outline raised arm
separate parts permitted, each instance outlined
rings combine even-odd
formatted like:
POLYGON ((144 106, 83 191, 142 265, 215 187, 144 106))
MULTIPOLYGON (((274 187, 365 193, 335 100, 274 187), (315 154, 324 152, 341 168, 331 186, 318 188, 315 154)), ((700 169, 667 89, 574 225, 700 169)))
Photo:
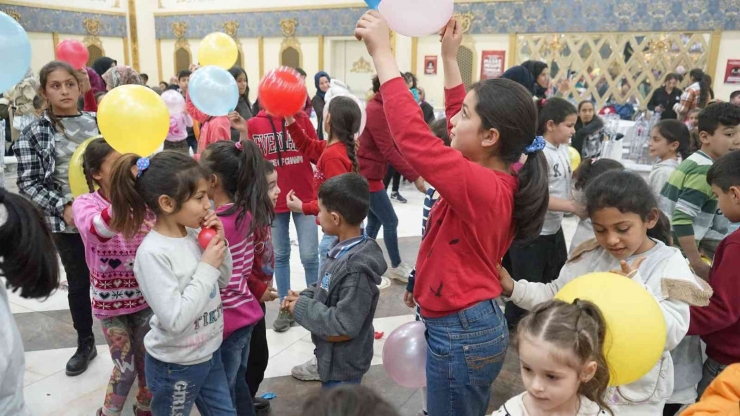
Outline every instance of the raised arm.
POLYGON ((296 148, 308 158, 312 160, 318 160, 326 147, 326 141, 322 141, 310 138, 304 129, 296 121, 291 115, 286 118, 286 124, 287 130, 296 146, 296 148))
POLYGON ((198 109, 194 105, 191 100, 188 92, 186 95, 186 106, 188 114, 195 120, 202 125, 208 120, 209 116, 198 109))

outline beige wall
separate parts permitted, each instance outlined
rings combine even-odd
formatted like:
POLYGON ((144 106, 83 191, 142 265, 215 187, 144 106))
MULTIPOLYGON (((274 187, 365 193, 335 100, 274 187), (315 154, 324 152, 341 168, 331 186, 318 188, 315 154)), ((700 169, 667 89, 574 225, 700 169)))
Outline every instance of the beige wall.
POLYGON ((740 31, 729 31, 721 33, 720 48, 718 58, 716 71, 713 75, 713 88, 715 93, 715 97, 724 101, 729 101, 729 95, 734 91, 740 90, 740 85, 736 84, 724 84, 724 78, 728 59, 740 59, 740 31))
MULTIPOLYGON (((55 51, 52 33, 42 33, 30 32, 29 36, 32 51, 31 70, 36 73, 47 63, 53 60, 55 51)), ((123 38, 109 37, 100 37, 100 39, 106 55, 118 60, 120 64, 124 64, 124 47, 123 38)), ((59 42, 66 39, 70 39, 82 41, 84 37, 80 35, 62 34, 58 34, 59 42)))
POLYGON ((345 6, 349 5, 362 6, 365 4, 361 1, 331 0, 282 0, 278 1, 270 0, 185 0, 162 0, 162 12, 189 11, 222 10, 228 10, 237 9, 241 10, 260 9, 267 9, 279 7, 284 8, 301 7, 312 6, 310 7, 325 6, 345 6))

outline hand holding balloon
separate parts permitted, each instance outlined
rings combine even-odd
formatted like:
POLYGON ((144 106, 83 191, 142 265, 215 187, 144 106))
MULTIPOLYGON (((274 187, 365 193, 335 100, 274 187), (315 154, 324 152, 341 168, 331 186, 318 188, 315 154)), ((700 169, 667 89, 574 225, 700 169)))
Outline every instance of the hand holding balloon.
POLYGON ((89 58, 89 52, 86 46, 81 42, 76 40, 66 39, 59 43, 56 51, 57 59, 70 64, 75 69, 83 69, 89 58))
POLYGON ((451 61, 452 60, 456 61, 457 59, 459 49, 461 45, 463 33, 462 32, 462 24, 453 17, 442 30, 440 33, 440 41, 442 44, 442 49, 441 54, 443 60, 451 61))
POLYGON ((378 6, 378 10, 387 20, 390 28, 402 35, 412 37, 419 37, 431 35, 439 30, 452 16, 454 9, 454 0, 382 0, 378 6), (409 16, 415 17, 409 20, 409 16))
POLYGON ((222 222, 214 211, 210 211, 206 216, 203 221, 202 228, 209 228, 215 230, 215 231, 220 239, 225 239, 224 228, 222 222))
POLYGON ((281 67, 268 72, 259 83, 258 94, 260 103, 266 112, 277 117, 283 117, 298 113, 305 104, 307 95, 305 83, 299 74, 293 68, 285 67, 281 67))
POLYGON ((390 29, 384 17, 377 11, 372 10, 365 13, 358 22, 355 31, 355 37, 365 43, 369 54, 374 57, 379 54, 386 53, 392 54, 392 50, 390 44, 390 29))
POLYGON ((246 121, 239 113, 235 111, 231 111, 228 115, 229 120, 232 128, 240 132, 240 139, 247 139, 249 135, 248 132, 248 126, 246 121))

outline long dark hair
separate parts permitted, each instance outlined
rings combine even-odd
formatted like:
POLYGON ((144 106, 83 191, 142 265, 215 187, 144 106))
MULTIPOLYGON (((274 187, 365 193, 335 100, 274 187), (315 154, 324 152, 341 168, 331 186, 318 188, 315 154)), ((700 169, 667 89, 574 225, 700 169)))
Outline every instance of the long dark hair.
POLYGON ((555 97, 546 100, 544 105, 539 110, 537 133, 537 135, 543 135, 546 131, 548 121, 553 121, 556 125, 565 121, 568 116, 577 114, 577 110, 571 103, 564 99, 555 97))
POLYGON ((244 219, 247 213, 251 213, 252 219, 248 232, 270 226, 275 216, 271 201, 268 196, 268 187, 265 166, 268 162, 264 159, 260 149, 255 143, 249 140, 245 140, 235 144, 230 141, 219 141, 208 146, 201 156, 200 163, 211 173, 217 176, 233 205, 220 215, 227 216, 237 213, 237 225, 244 219))
MULTIPOLYGON (((80 82, 76 72, 72 66, 65 62, 59 61, 52 61, 43 66, 39 72, 40 90, 40 95, 46 96, 44 94, 49 75, 56 70, 62 70, 66 71, 73 76, 78 85, 78 91, 80 82)), ((64 132, 64 128, 57 116, 54 115, 52 104, 49 102, 48 108, 46 109, 45 113, 52 123, 52 128, 56 131, 58 130, 64 132)), ((82 97, 81 90, 79 94, 78 99, 82 97)))
POLYGON ((0 259, 0 272, 7 280, 7 287, 12 291, 20 290, 20 296, 24 298, 43 298, 48 296, 59 286, 59 269, 57 255, 57 251, 52 238, 52 234, 41 211, 28 200, 18 195, 7 192, 4 188, 0 187, 0 259))
POLYGON ((698 108, 703 108, 707 105, 710 95, 710 89, 708 77, 701 69, 696 68, 691 70, 689 74, 692 81, 699 83, 700 91, 698 108))
POLYGON ((614 159, 590 157, 583 159, 577 169, 573 172, 574 186, 575 189, 581 191, 585 189, 588 184, 595 178, 605 172, 611 170, 623 170, 624 166, 619 162, 614 159))
MULTIPOLYGON (((521 85, 508 79, 500 78, 482 81, 473 85, 472 90, 477 96, 478 100, 475 111, 480 116, 483 130, 498 129, 500 136, 498 151, 498 157, 507 164, 513 164, 519 161, 521 156, 536 137, 537 111, 530 92, 521 85)), ((546 158, 542 152, 537 152, 530 155, 518 173, 519 181, 519 188, 514 197, 513 222, 516 228, 515 240, 524 241, 538 236, 542 228, 549 198, 546 158)))
POLYGON ((233 66, 229 71, 236 81, 239 75, 244 74, 247 83, 246 87, 245 92, 243 96, 249 108, 251 109, 252 105, 249 98, 250 91, 248 75, 244 69, 238 66, 233 66))
POLYGON ((330 100, 328 111, 330 118, 330 122, 329 139, 335 137, 343 142, 347 150, 347 154, 353 165, 353 172, 358 173, 359 167, 356 155, 356 144, 355 135, 359 130, 361 122, 362 114, 358 105, 352 98, 344 96, 338 96, 330 100))
POLYGON ((149 167, 137 177, 132 174, 132 169, 136 166, 140 156, 131 153, 123 155, 114 165, 112 171, 110 198, 113 211, 117 213, 130 213, 130 215, 120 214, 113 217, 110 228, 120 231, 127 238, 132 238, 140 229, 146 216, 148 209, 158 216, 163 214, 158 199, 163 195, 168 196, 174 200, 176 213, 183 204, 197 192, 198 182, 207 178, 208 172, 197 163, 193 158, 178 152, 165 151, 154 155, 149 161, 149 167))
POLYGON ((103 138, 98 138, 91 141, 88 145, 83 156, 83 170, 90 193, 94 192, 94 187, 97 183, 93 177, 94 174, 99 172, 106 158, 115 151, 103 138))
POLYGON ((665 138, 669 144, 677 141, 679 145, 676 151, 684 161, 690 156, 689 148, 690 140, 690 132, 688 128, 684 123, 677 120, 667 119, 658 122, 654 127, 659 132, 661 136, 665 138))

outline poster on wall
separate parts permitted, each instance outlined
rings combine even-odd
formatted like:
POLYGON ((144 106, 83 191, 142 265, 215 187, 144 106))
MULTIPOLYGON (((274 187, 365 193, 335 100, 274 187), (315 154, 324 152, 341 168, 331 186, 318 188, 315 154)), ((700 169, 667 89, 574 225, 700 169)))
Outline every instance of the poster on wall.
POLYGON ((437 57, 436 55, 432 56, 428 55, 425 58, 424 71, 425 75, 437 75, 437 68, 438 62, 437 57))
POLYGON ((724 81, 725 84, 740 84, 740 59, 729 59, 727 62, 726 71, 724 81))
POLYGON ((480 80, 497 78, 501 76, 504 71, 506 51, 482 51, 481 68, 480 80))

